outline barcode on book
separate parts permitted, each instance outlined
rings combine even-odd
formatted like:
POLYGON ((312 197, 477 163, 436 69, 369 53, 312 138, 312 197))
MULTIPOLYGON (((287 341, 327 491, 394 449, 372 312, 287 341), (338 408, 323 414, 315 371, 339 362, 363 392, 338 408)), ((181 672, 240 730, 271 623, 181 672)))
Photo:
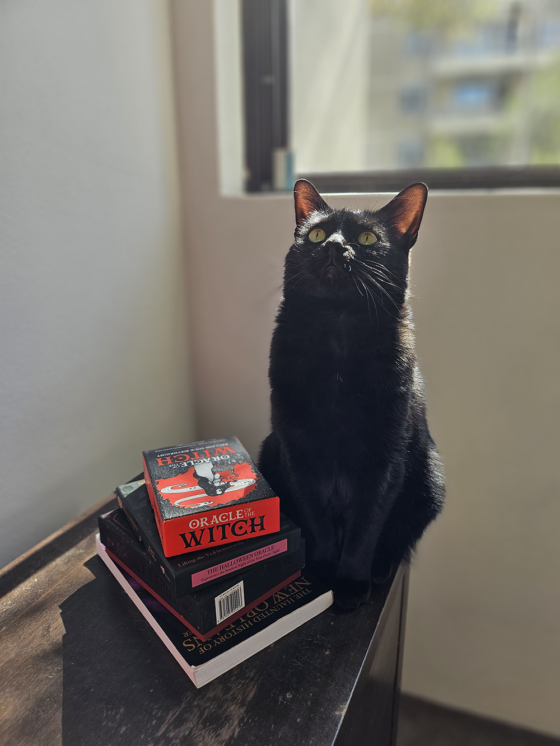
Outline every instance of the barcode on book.
POLYGON ((243 581, 240 582, 215 598, 216 620, 216 624, 220 624, 224 620, 245 606, 244 595, 244 588, 243 581))

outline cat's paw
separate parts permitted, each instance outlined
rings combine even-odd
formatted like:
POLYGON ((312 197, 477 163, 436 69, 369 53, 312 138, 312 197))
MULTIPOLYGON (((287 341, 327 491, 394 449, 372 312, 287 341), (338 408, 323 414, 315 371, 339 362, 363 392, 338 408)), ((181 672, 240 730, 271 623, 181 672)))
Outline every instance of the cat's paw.
POLYGON ((340 578, 335 581, 333 590, 335 601, 340 608, 345 609, 355 609, 364 603, 369 599, 371 591, 371 583, 367 580, 355 580, 340 578))

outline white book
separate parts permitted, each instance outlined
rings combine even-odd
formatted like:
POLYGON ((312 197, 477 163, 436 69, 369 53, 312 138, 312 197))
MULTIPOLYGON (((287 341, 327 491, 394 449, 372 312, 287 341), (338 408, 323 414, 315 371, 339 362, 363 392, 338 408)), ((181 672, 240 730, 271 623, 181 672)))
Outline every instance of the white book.
POLYGON ((149 593, 131 576, 114 563, 97 535, 96 541, 97 553, 170 652, 198 689, 279 639, 327 609, 333 602, 333 593, 317 580, 305 574, 261 603, 205 642, 199 639, 149 593))

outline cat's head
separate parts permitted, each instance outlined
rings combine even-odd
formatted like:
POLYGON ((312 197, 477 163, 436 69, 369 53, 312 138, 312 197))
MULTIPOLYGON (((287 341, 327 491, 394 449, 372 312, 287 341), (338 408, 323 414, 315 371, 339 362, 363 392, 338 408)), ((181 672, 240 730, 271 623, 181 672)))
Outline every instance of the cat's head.
POLYGON ((311 183, 303 179, 297 181, 294 188, 296 222, 295 239, 286 259, 284 286, 285 297, 293 293, 359 303, 373 303, 389 309, 402 306, 405 300, 408 277, 409 251, 416 241, 428 193, 427 187, 420 183, 412 184, 399 193, 393 200, 378 210, 353 211, 348 209, 333 209, 325 202, 311 183))

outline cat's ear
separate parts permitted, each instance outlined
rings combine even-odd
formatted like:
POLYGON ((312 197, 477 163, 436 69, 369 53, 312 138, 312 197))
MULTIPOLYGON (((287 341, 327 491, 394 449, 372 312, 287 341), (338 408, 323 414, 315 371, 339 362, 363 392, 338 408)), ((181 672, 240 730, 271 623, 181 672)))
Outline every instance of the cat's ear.
POLYGON ((407 248, 411 248, 416 242, 428 195, 428 187, 422 183, 415 183, 405 188, 390 202, 379 211, 390 223, 402 237, 408 237, 407 248))
POLYGON ((299 227, 314 211, 330 211, 329 207, 321 197, 313 185, 308 181, 304 179, 299 179, 294 186, 294 194, 296 222, 299 227))

